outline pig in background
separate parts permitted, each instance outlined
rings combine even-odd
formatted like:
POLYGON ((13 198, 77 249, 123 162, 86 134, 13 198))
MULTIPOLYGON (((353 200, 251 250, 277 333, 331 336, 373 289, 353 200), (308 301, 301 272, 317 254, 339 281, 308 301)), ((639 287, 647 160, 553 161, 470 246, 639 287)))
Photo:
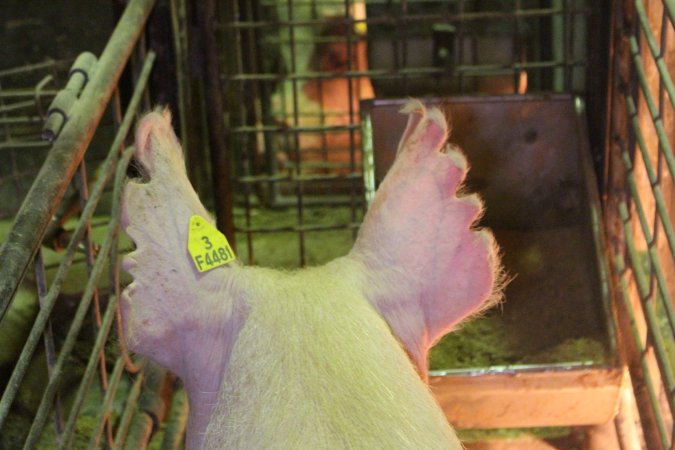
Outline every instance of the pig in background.
POLYGON ((126 338, 131 348, 175 372, 184 382, 190 403, 187 448, 296 449, 334 448, 453 449, 463 448, 426 385, 428 349, 463 319, 490 306, 500 298, 501 270, 492 233, 471 228, 483 209, 477 195, 456 195, 468 168, 462 153, 446 142, 448 132, 445 116, 437 109, 426 110, 420 102, 410 101, 403 110, 410 118, 399 145, 397 159, 381 185, 350 253, 323 266, 289 272, 241 265, 238 261, 199 274, 187 250, 188 221, 195 213, 213 222, 187 179, 181 148, 171 127, 169 113, 152 112, 142 119, 136 132, 136 158, 146 171, 144 180, 131 180, 125 188, 122 224, 137 247, 123 263, 135 280, 123 292, 121 305, 126 338))

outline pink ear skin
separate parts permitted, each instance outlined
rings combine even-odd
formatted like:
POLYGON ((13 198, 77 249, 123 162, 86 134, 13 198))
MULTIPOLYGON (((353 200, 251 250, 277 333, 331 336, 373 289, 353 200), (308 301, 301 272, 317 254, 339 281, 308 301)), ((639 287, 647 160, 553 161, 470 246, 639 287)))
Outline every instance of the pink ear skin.
POLYGON ((457 148, 445 143, 448 133, 446 119, 438 108, 427 110, 419 101, 411 100, 401 111, 410 114, 393 166, 382 183, 368 212, 350 256, 363 264, 366 275, 366 296, 385 319, 414 362, 423 378, 427 375, 427 354, 430 347, 463 319, 492 305, 500 298, 501 271, 497 248, 490 232, 471 228, 482 212, 482 203, 476 195, 462 197, 457 194, 469 168, 466 160, 457 148))
MULTIPOLYGON (((228 270, 224 268, 203 273, 197 272, 187 251, 188 224, 191 216, 197 214, 212 222, 209 214, 201 203, 186 176, 182 150, 172 128, 170 114, 166 111, 146 114, 137 126, 135 159, 146 169, 148 182, 129 181, 125 187, 122 203, 122 226, 136 245, 136 249, 123 259, 123 268, 133 276, 134 280, 124 291, 121 299, 126 338, 132 349, 148 356, 184 377, 185 363, 195 352, 189 353, 187 340, 196 338, 199 333, 222 334, 222 322, 231 315, 231 303, 216 301, 214 294, 226 284, 224 279, 228 270)), ((230 270, 237 263, 228 265, 230 270)))

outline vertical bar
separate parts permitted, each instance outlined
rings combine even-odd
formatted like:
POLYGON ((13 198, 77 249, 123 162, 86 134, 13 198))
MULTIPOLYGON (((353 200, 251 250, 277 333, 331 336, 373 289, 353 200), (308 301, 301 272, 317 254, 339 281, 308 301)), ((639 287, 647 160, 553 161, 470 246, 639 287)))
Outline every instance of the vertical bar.
MULTIPOLYGON (((302 180, 294 180, 295 186, 298 224, 299 250, 299 262, 300 267, 304 267, 306 263, 305 244, 305 233, 302 228, 304 224, 304 213, 303 184, 302 180)), ((288 0, 287 4, 287 8, 289 32, 289 40, 291 63, 290 73, 295 74, 298 72, 296 54, 295 23, 293 11, 293 0, 288 0)), ((293 126, 298 127, 300 123, 299 118, 299 99, 298 82, 295 76, 292 80, 293 110, 293 126)), ((295 162, 296 166, 295 173, 299 178, 302 172, 302 161, 300 149, 300 141, 298 131, 293 131, 294 155, 295 162)))
MULTIPOLYGON (((558 92, 563 92, 565 88, 565 70, 564 66, 565 50, 565 23, 563 14, 554 14, 551 19, 551 32, 552 36, 551 40, 553 61, 556 62, 553 71, 553 91, 558 92)), ((557 11, 564 11, 564 0, 552 0, 552 7, 557 11)))
POLYGON ((214 204, 217 226, 226 236, 232 246, 236 251, 233 217, 233 198, 231 178, 231 156, 227 148, 225 140, 223 96, 220 80, 219 56, 217 42, 215 34, 215 23, 217 16, 215 0, 195 1, 205 57, 204 62, 204 70, 206 90, 208 94, 206 98, 207 117, 210 148, 210 158, 212 169, 212 176, 214 204))

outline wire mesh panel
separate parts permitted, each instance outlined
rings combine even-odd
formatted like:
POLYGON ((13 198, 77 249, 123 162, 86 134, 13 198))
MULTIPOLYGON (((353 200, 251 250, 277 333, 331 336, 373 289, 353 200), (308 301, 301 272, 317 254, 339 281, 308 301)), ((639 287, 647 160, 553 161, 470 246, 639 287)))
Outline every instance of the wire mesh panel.
POLYGON ((672 152, 675 142, 675 90, 673 82, 675 71, 675 5, 670 1, 636 1, 615 3, 613 79, 608 146, 607 222, 609 233, 614 237, 612 258, 620 293, 618 307, 624 330, 624 341, 642 422, 649 448, 671 449, 674 444, 675 380, 675 234, 672 227, 675 219, 675 159, 672 152))
POLYGON ((574 0, 532 1, 404 1, 260 0, 249 2, 226 2, 221 13, 221 44, 225 73, 222 79, 226 98, 229 147, 236 153, 237 205, 235 212, 240 256, 251 263, 293 266, 318 263, 347 251, 363 214, 360 115, 361 99, 484 93, 497 94, 541 91, 580 92, 585 87, 587 3, 574 0), (274 256, 291 252, 292 258, 274 256))
POLYGON ((48 148, 40 170, 8 230, 3 230, 3 242, 0 251, 0 405, 0 449, 30 448, 145 448, 152 436, 167 449, 179 447, 186 421, 187 403, 180 394, 170 399, 175 378, 166 371, 130 355, 121 337, 118 304, 121 280, 118 251, 128 251, 131 244, 119 231, 120 196, 133 148, 125 144, 139 109, 148 109, 146 86, 156 55, 137 44, 153 5, 153 0, 133 0, 128 5, 100 58, 86 52, 76 59, 49 108, 45 105, 45 124, 41 134, 54 142, 42 144, 23 138, 15 131, 5 135, 6 146, 20 144, 48 148), (131 96, 123 104, 116 86, 126 66, 135 82, 131 96), (93 171, 83 157, 98 145, 105 145, 104 160, 93 171), (53 232, 57 242, 44 239, 53 232))
POLYGON ((12 216, 19 207, 21 198, 28 188, 39 168, 36 162, 42 160, 49 144, 40 138, 41 129, 47 108, 56 93, 55 87, 62 84, 67 75, 67 69, 73 61, 47 61, 42 63, 1 70, 0 75, 0 154, 4 163, 0 165, 0 196, 3 200, 0 206, 0 218, 12 216))

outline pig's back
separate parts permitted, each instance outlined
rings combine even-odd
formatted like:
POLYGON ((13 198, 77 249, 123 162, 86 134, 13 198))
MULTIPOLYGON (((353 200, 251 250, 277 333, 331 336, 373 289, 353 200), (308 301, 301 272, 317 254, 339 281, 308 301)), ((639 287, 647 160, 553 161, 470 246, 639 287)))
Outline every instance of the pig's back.
POLYGON ((462 449, 453 431, 386 324, 361 294, 360 275, 347 259, 343 258, 323 267, 291 273, 283 273, 261 269, 247 269, 250 276, 240 278, 257 284, 248 286, 252 295, 247 301, 248 317, 233 347, 230 362, 220 392, 219 400, 206 433, 205 449, 261 449, 276 448, 299 449, 339 448, 436 449, 462 449))

